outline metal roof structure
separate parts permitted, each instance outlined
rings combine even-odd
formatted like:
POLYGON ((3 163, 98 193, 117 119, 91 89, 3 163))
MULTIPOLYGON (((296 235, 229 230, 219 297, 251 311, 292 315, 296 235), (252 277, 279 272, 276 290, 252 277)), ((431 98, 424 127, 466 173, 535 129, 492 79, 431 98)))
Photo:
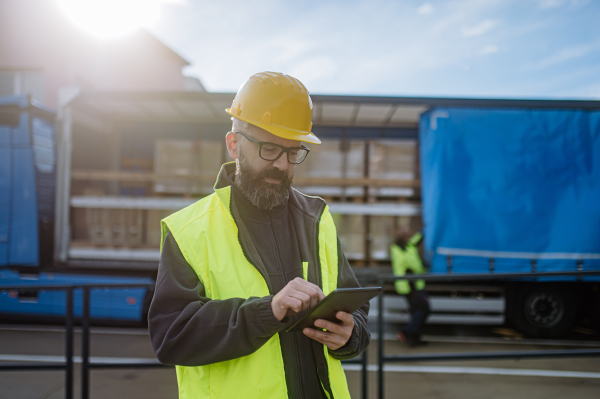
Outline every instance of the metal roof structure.
MULTIPOLYGON (((404 97, 349 96, 335 95, 311 95, 314 107, 313 122, 315 126, 394 128, 413 128, 417 126, 420 114, 430 108, 438 106, 449 107, 537 108, 542 109, 578 109, 587 110, 600 109, 600 100, 545 100, 503 99, 447 98, 404 97)), ((121 120, 141 120, 225 124, 230 123, 230 117, 223 111, 232 104, 235 93, 177 92, 104 92, 84 91, 71 102, 72 107, 85 109, 100 116, 121 120)))

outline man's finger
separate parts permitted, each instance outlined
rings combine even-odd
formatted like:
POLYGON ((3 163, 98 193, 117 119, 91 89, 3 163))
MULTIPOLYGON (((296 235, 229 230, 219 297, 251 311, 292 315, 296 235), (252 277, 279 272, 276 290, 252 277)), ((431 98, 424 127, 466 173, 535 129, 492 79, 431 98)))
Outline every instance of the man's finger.
POLYGON ((295 290, 291 290, 288 294, 289 297, 295 298, 301 301, 302 303, 302 309, 300 310, 304 310, 311 306, 312 302, 312 300, 311 296, 301 291, 295 290))
POLYGON ((352 315, 352 314, 346 312, 340 311, 336 313, 336 318, 340 320, 345 324, 343 325, 354 325, 354 319, 352 315))
POLYGON ((288 295, 299 298, 301 297, 306 306, 306 308, 310 307, 314 307, 319 302, 318 297, 316 292, 310 288, 304 287, 298 287, 301 289, 297 289, 290 287, 291 288, 288 295))
POLYGON ((342 335, 346 334, 346 333, 345 329, 348 327, 345 327, 337 323, 321 319, 319 319, 314 322, 315 326, 337 334, 342 335))
POLYGON ((291 288, 301 291, 316 299, 317 302, 321 300, 325 297, 321 289, 317 286, 311 283, 306 281, 299 278, 297 278, 291 281, 290 284, 291 288))
POLYGON ((322 298, 321 299, 325 297, 325 296, 320 287, 317 285, 301 278, 299 277, 298 277, 291 281, 293 281, 304 286, 309 287, 310 287, 316 290, 322 298))
POLYGON ((297 313, 301 311, 302 311, 303 304, 301 300, 293 297, 288 296, 284 296, 286 297, 283 297, 281 302, 284 308, 288 308, 292 310, 297 313))
POLYGON ((334 350, 335 350, 341 347, 341 345, 339 345, 332 343, 328 341, 324 341, 318 338, 309 336, 309 338, 310 338, 323 345, 327 346, 329 349, 334 350))
POLYGON ((342 336, 335 334, 314 329, 310 328, 305 328, 303 331, 304 334, 313 339, 327 346, 332 349, 337 349, 343 346, 346 342, 342 336))

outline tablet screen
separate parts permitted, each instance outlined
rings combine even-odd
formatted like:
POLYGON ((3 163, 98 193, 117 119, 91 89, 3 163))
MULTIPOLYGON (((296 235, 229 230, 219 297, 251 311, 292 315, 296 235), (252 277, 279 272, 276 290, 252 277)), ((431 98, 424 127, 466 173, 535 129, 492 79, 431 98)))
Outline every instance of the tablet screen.
POLYGON ((348 313, 352 313, 382 291, 382 287, 367 287, 363 288, 346 288, 338 289, 332 292, 315 306, 314 308, 306 310, 303 314, 297 315, 298 319, 291 326, 286 329, 287 332, 297 331, 301 331, 306 327, 310 327, 314 328, 314 321, 318 319, 323 319, 335 322, 341 322, 335 316, 338 311, 343 311, 348 313))

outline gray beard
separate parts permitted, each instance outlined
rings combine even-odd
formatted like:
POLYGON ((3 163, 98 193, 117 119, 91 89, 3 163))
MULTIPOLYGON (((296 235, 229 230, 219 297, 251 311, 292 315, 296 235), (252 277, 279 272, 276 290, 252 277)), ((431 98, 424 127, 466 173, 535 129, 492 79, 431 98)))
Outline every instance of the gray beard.
POLYGON ((253 205, 262 210, 269 211, 287 201, 289 197, 289 192, 293 179, 288 177, 286 173, 273 168, 267 170, 259 173, 255 172, 246 158, 240 152, 238 160, 236 163, 235 181, 246 197, 253 205), (265 177, 280 179, 282 183, 276 184, 265 182, 265 177))

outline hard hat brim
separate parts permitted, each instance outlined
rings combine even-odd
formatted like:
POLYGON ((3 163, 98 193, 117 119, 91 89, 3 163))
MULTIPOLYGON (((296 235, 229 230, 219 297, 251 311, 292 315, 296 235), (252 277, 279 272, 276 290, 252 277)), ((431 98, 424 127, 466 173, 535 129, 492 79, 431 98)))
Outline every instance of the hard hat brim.
POLYGON ((225 110, 227 114, 233 117, 263 129, 274 135, 282 138, 287 139, 309 143, 319 145, 322 143, 312 132, 302 132, 277 125, 271 124, 267 124, 246 119, 231 112, 229 108, 225 110))

